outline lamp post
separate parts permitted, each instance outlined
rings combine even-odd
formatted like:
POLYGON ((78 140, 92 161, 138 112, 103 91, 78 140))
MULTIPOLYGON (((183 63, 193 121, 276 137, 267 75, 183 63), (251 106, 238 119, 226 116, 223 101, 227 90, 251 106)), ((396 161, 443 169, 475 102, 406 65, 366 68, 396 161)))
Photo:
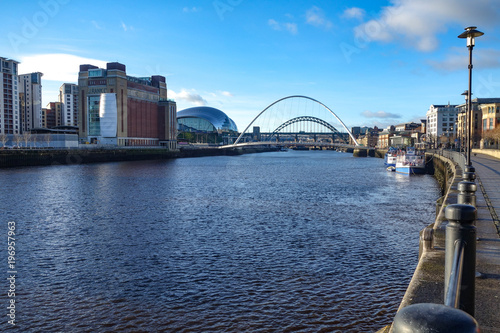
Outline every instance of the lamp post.
POLYGON ((462 125, 461 138, 463 150, 465 155, 467 156, 468 146, 465 142, 470 142, 469 135, 468 127, 467 127, 469 123, 468 116, 469 118, 468 108, 469 92, 470 91, 466 90, 460 95, 464 96, 465 100, 465 115, 463 118, 462 125))
POLYGON ((467 39, 467 46, 469 50, 469 87, 467 97, 466 96, 467 102, 468 126, 467 145, 467 154, 466 165, 471 168, 471 148, 472 126, 472 110, 471 106, 472 76, 472 67, 473 69, 472 60, 472 52, 475 45, 475 37, 479 37, 485 34, 475 29, 478 27, 471 26, 466 28, 464 32, 457 37, 460 38, 467 39))

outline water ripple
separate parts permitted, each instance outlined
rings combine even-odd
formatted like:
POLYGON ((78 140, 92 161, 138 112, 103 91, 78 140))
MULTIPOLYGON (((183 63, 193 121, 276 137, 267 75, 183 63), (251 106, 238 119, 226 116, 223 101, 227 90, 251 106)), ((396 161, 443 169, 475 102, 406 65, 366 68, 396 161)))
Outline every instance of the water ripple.
POLYGON ((0 171, 0 181, 17 201, 0 203, 0 208, 10 220, 15 220, 19 230, 19 291, 17 298, 20 328, 25 332, 297 332, 372 332, 391 322, 417 261, 418 233, 432 218, 435 198, 440 194, 431 177, 403 177, 386 172, 380 159, 357 159, 336 152, 289 152, 239 156, 36 168, 0 171))

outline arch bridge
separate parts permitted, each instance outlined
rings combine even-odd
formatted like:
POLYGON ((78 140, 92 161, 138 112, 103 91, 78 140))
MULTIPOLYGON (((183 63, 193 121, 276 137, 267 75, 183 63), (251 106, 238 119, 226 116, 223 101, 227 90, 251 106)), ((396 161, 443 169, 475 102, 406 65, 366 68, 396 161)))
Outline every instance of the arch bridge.
MULTIPOLYGON (((278 126, 270 133, 266 133, 268 136, 268 141, 274 137, 278 137, 281 135, 315 135, 329 135, 335 137, 335 135, 339 136, 344 133, 339 132, 333 125, 324 119, 318 117, 307 115, 300 115, 302 116, 297 116, 285 121, 278 126), (301 131, 291 131, 285 132, 284 130, 298 123, 313 123, 319 125, 324 129, 327 129, 327 132, 323 131, 322 132, 318 131, 305 130, 301 131)), ((333 115, 343 128, 352 141, 357 147, 359 145, 355 138, 340 118, 329 108, 326 105, 319 101, 310 97, 301 95, 292 95, 277 100, 269 105, 256 116, 239 136, 232 145, 227 145, 233 147, 241 145, 248 145, 248 143, 243 144, 241 141, 245 134, 249 135, 248 130, 257 120, 274 106, 281 102, 291 99, 295 99, 311 101, 326 110, 328 114, 333 115)))

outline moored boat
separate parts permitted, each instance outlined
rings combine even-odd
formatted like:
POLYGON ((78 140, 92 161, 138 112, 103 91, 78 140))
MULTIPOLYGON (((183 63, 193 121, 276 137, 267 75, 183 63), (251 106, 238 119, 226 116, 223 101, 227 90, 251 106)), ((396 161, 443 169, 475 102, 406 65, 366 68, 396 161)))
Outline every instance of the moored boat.
POLYGON ((397 151, 395 148, 391 147, 390 147, 386 153, 384 158, 384 162, 387 167, 395 167, 396 163, 397 151))
POLYGON ((426 169, 425 168, 425 155, 422 153, 417 151, 412 147, 407 147, 406 151, 402 150, 398 152, 396 159, 396 172, 399 173, 411 175, 418 174, 425 174, 426 169))

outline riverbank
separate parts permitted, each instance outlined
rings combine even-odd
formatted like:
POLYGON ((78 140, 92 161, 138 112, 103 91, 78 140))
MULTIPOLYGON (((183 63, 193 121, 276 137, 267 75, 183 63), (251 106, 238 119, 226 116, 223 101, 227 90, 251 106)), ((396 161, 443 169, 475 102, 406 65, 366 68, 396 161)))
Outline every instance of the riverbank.
MULTIPOLYGON (((475 317, 481 328, 481 332, 499 332, 500 323, 497 314, 500 309, 498 302, 500 295, 500 282, 498 278, 500 271, 500 242, 498 224, 496 227, 493 216, 497 216, 495 210, 498 206, 498 198, 491 189, 496 187, 500 177, 494 170, 498 169, 499 162, 477 157, 473 156, 473 164, 476 168, 478 188, 476 194, 478 215, 476 220, 477 236, 476 268, 475 295, 475 317), (490 186, 490 192, 485 190, 486 185, 490 186), (494 199, 488 198, 488 193, 492 195, 494 199)), ((447 222, 444 216, 445 207, 450 204, 457 203, 457 196, 459 192, 457 188, 458 183, 462 181, 462 170, 459 165, 452 160, 440 154, 432 154, 436 177, 443 189, 443 196, 436 201, 436 218, 434 222, 422 230, 420 234, 420 242, 419 261, 411 281, 400 305, 399 310, 411 304, 424 303, 444 304, 444 286, 445 236, 447 222)), ((390 325, 378 332, 390 332, 390 325)), ((484 151, 475 151, 479 156, 483 156, 484 151)))
POLYGON ((216 156, 228 156, 275 151, 275 148, 262 148, 228 149, 211 148, 195 149, 183 149, 174 151, 166 149, 156 148, 103 149, 28 149, 0 150, 0 168, 32 166, 65 165, 109 162, 166 159, 189 157, 216 156))

